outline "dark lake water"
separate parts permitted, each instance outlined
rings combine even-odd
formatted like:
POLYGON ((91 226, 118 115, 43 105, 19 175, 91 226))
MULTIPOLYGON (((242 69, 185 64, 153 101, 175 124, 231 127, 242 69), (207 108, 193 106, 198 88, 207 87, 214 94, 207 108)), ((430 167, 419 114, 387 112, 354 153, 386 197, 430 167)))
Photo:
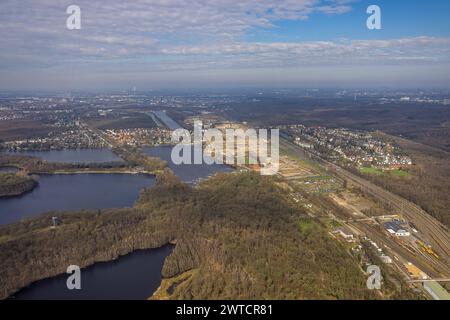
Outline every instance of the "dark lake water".
POLYGON ((77 163, 91 163, 112 162, 123 161, 122 159, 113 153, 110 149, 106 148, 99 149, 77 149, 61 150, 41 151, 7 152, 10 154, 25 155, 39 157, 50 162, 54 162, 77 163))
POLYGON ((24 300, 97 300, 101 299, 112 300, 143 300, 148 298, 154 293, 161 283, 161 273, 165 258, 169 255, 173 247, 171 245, 156 249, 137 251, 113 261, 103 263, 99 263, 81 270, 81 290, 68 290, 66 284, 69 275, 65 274, 52 278, 39 281, 24 289, 15 294, 12 298, 24 300))
POLYGON ((65 175, 43 175, 39 177, 39 185, 31 192, 19 197, 5 198, 0 200, 0 224, 6 224, 19 221, 24 218, 30 217, 45 212, 62 210, 66 211, 84 209, 116 208, 125 207, 131 207, 137 199, 142 188, 153 186, 155 181, 154 177, 149 175, 113 174, 81 174, 65 175))
MULTIPOLYGON (((190 183, 195 183, 199 179, 203 179, 207 178, 215 173, 220 172, 230 172, 234 170, 226 165, 219 165, 215 164, 211 165, 201 164, 202 165, 186 164, 176 165, 171 161, 171 157, 172 147, 168 146, 161 146, 159 147, 150 147, 144 148, 144 153, 149 154, 147 155, 158 157, 162 159, 167 161, 169 166, 172 170, 179 178, 185 182, 190 183)), ((193 152, 190 153, 193 155, 193 152)))

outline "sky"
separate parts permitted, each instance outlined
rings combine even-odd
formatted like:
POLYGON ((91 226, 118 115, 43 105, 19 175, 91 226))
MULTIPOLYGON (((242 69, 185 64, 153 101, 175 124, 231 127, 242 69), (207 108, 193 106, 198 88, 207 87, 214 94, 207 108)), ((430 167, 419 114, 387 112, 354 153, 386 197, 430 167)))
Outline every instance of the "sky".
POLYGON ((0 90, 92 90, 115 89, 124 90, 135 87, 139 90, 182 88, 259 86, 344 87, 450 87, 450 1, 446 0, 229 0, 139 0, 134 1, 112 0, 107 1, 89 0, 1 0, 0 8, 0 90), (78 5, 81 10, 81 30, 69 30, 66 26, 67 15, 66 10, 69 5, 78 5), (369 5, 378 5, 381 10, 381 30, 369 30, 365 24, 369 15, 366 11, 369 5))

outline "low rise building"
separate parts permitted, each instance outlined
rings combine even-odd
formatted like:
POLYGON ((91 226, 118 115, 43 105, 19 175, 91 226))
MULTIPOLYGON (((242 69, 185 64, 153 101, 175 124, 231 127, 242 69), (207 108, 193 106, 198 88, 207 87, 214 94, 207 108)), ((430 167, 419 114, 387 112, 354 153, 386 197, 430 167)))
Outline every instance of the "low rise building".
POLYGON ((383 255, 380 256, 380 258, 384 264, 392 264, 393 260, 388 256, 383 254, 383 255))
POLYGON ((384 223, 385 228, 389 233, 398 237, 407 237, 411 235, 409 231, 405 230, 398 222, 393 221, 384 223))
POLYGON ((345 240, 349 242, 353 242, 355 239, 354 240, 354 235, 348 230, 341 228, 337 229, 336 229, 333 233, 338 235, 345 239, 345 240))

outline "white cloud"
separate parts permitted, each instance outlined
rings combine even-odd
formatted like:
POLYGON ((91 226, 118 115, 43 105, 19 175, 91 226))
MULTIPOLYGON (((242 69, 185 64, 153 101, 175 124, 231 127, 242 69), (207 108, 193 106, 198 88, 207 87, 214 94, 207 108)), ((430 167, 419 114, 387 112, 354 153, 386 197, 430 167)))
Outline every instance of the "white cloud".
POLYGON ((8 70, 10 78, 16 69, 18 78, 20 72, 27 70, 49 69, 51 74, 59 72, 59 76, 68 70, 80 70, 100 74, 110 73, 142 75, 167 71, 182 72, 192 71, 205 72, 209 70, 241 70, 270 68, 284 70, 315 66, 319 67, 350 65, 382 66, 387 64, 396 65, 430 65, 440 63, 447 66, 450 59, 450 38, 416 37, 381 40, 282 42, 247 42, 242 39, 256 28, 274 28, 279 20, 306 20, 313 14, 342 14, 350 11, 353 0, 142 0, 138 1, 40 0, 1 0, 0 8, 0 70, 8 70), (70 31, 66 29, 66 7, 72 4, 81 6, 82 30, 70 31))
MULTIPOLYGON (((342 42, 336 41, 318 41, 294 43, 231 43, 196 46, 179 46, 161 49, 161 53, 168 56, 175 56, 185 61, 189 61, 193 57, 200 57, 203 63, 207 61, 218 66, 230 66, 230 65, 247 67, 256 66, 293 66, 306 65, 349 64, 379 64, 393 62, 431 62, 441 61, 446 62, 450 61, 450 39, 446 38, 420 37, 411 38, 384 40, 362 40, 342 42)), ((195 64, 191 66, 195 68, 195 64)))
POLYGON ((350 8, 347 0, 218 0, 149 0, 133 1, 43 0, 3 0, 0 4, 0 44, 8 53, 47 55, 54 60, 72 56, 81 53, 96 56, 102 53, 107 57, 120 57, 126 55, 148 53, 176 43, 200 44, 221 41, 235 41, 242 37, 245 32, 255 27, 272 27, 274 22, 283 19, 297 20, 306 18, 314 12, 325 12, 329 14, 347 12, 350 8), (66 11, 67 6, 74 3, 81 7, 82 31, 69 31, 65 29, 66 11), (74 45, 78 45, 80 50, 66 51, 74 45))

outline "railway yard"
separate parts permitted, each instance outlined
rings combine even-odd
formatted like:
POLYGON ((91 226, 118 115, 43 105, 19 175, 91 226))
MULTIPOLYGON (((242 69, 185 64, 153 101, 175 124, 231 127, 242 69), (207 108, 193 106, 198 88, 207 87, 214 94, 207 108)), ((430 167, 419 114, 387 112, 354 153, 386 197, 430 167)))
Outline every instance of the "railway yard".
MULTIPOLYGON (((450 280, 450 235, 448 229, 441 223, 415 204, 335 165, 314 155, 285 139, 281 139, 281 147, 301 159, 319 164, 319 169, 311 170, 311 176, 318 175, 332 176, 346 186, 346 191, 342 192, 344 188, 335 192, 330 191, 328 196, 331 201, 343 209, 339 214, 329 212, 325 215, 326 219, 330 219, 340 226, 334 230, 334 234, 342 234, 341 238, 344 243, 351 242, 353 248, 358 246, 355 243, 367 242, 379 256, 383 258, 383 262, 401 274, 405 281, 419 290, 424 290, 423 283, 436 280, 444 287, 450 280), (378 214, 383 211, 384 215, 369 214, 365 207, 375 207, 374 203, 367 205, 367 197, 371 198, 384 206, 384 210, 378 210, 378 214), (352 192, 352 188, 367 196, 364 197, 352 192), (352 196, 352 200, 347 199, 350 192, 352 196)), ((302 187, 303 179, 287 179, 291 185, 302 187)), ((284 176, 283 170, 279 172, 284 176)))

